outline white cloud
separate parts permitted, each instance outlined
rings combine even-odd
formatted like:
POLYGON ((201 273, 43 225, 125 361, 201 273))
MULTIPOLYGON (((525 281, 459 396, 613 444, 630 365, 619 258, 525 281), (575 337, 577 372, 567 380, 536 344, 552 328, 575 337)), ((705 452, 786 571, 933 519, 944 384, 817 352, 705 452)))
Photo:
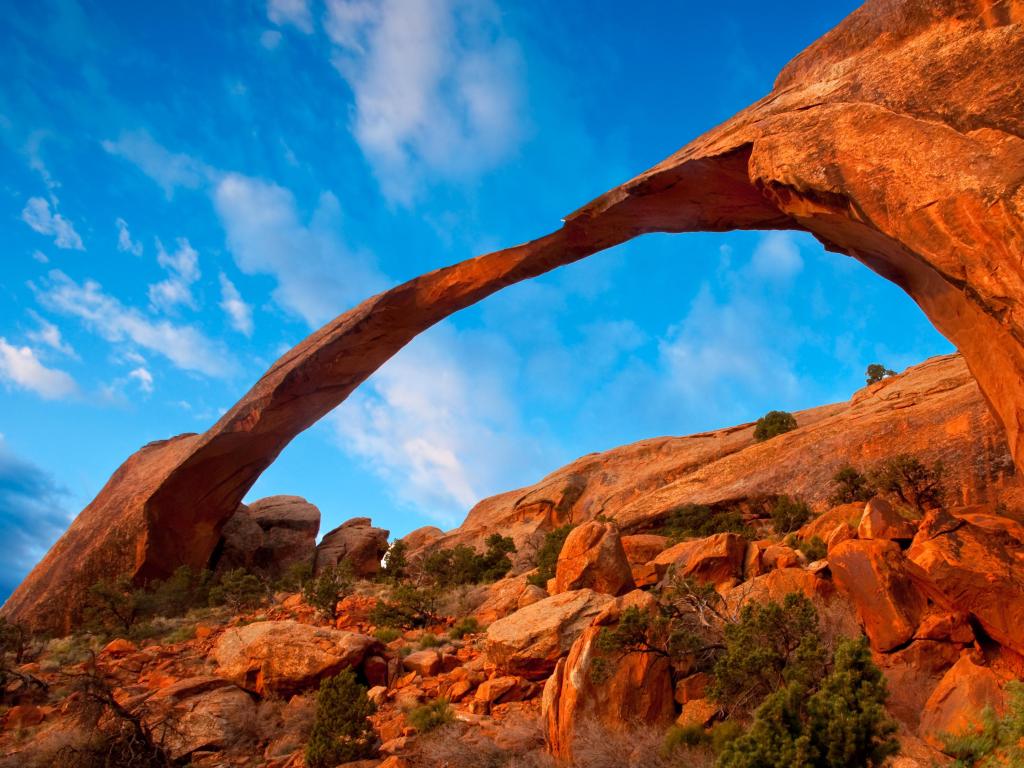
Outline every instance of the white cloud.
POLYGON ((147 394, 152 393, 154 386, 154 380, 152 374, 146 368, 140 367, 129 372, 129 377, 137 381, 141 391, 147 394))
POLYGON ((219 377, 230 375, 235 367, 223 345, 212 342, 197 328, 187 325, 176 325, 166 320, 151 319, 137 309, 125 306, 117 299, 103 292, 102 287, 91 279, 80 285, 63 273, 51 270, 49 285, 38 293, 40 301, 51 310, 79 318, 101 336, 111 342, 131 342, 143 348, 164 356, 181 369, 219 377))
POLYGON ((213 172, 208 166, 185 154, 171 152, 155 141, 146 130, 124 132, 116 141, 106 140, 101 143, 107 152, 127 159, 160 185, 167 197, 171 198, 175 190, 180 187, 194 189, 199 187, 207 181, 213 172))
POLYGON ((39 250, 35 250, 32 254, 32 258, 36 261, 40 263, 45 264, 49 263, 49 258, 39 250))
POLYGON ((143 253, 143 244, 140 242, 133 241, 127 224, 123 218, 117 218, 115 222, 118 230, 118 250, 122 252, 127 252, 137 257, 143 253))
POLYGON ((71 223, 56 210, 57 206, 57 199, 52 197, 53 210, 51 210, 51 202, 41 197, 32 197, 28 201, 21 215, 22 220, 38 233, 53 236, 57 247, 64 249, 84 250, 83 242, 71 223))
POLYGON ((236 174, 225 174, 214 189, 215 206, 226 232, 228 245, 239 268, 246 274, 272 274, 278 283, 273 295, 280 306, 316 327, 386 286, 387 282, 367 255, 349 248, 339 235, 341 212, 337 199, 330 193, 322 194, 315 212, 307 223, 300 219, 295 200, 289 190, 265 181, 236 174))
POLYGON ((749 267, 756 276, 781 281, 790 279, 800 273, 803 267, 803 261, 794 234, 785 230, 763 234, 755 250, 749 267))
POLYGON ((236 286, 221 272, 220 279, 222 298, 220 306, 230 319, 232 327, 247 337, 252 335, 253 327, 252 308, 242 298, 236 286))
POLYGON ((29 311, 29 315, 36 321, 38 328, 33 331, 29 331, 27 335, 30 340, 47 346, 70 357, 77 357, 73 348, 64 341, 60 330, 56 325, 42 317, 33 311, 29 311))
POLYGON ((313 30, 312 14, 307 0, 268 0, 267 7, 267 14, 270 21, 279 26, 289 24, 309 35, 313 30))
POLYGON ((500 163, 517 144, 522 134, 521 54, 516 43, 501 32, 499 11, 487 0, 327 0, 326 32, 336 46, 334 64, 354 92, 355 108, 352 130, 388 198, 405 204, 412 200, 422 176, 471 177, 500 163))
POLYGON ((9 344, 5 338, 0 337, 0 380, 21 389, 33 392, 46 399, 61 399, 77 393, 77 386, 73 378, 63 371, 46 367, 39 359, 35 351, 29 347, 17 347, 9 344))
POLYGON ((149 286, 148 295, 154 307, 163 311, 172 311, 179 304, 195 309, 196 303, 190 288, 201 276, 198 266, 198 254, 184 237, 176 240, 178 248, 172 253, 168 253, 160 241, 157 241, 157 259, 159 264, 169 272, 169 278, 149 286))
POLYGON ((279 45, 282 39, 282 33, 276 30, 265 30, 260 36, 260 42, 263 47, 268 50, 275 50, 279 45))
POLYGON ((371 470, 386 480, 400 501, 412 505, 448 526, 460 522, 467 510, 480 498, 507 489, 534 477, 541 465, 539 450, 520 423, 508 380, 516 365, 502 341, 485 334, 459 333, 447 322, 416 338, 370 378, 329 417, 342 450, 365 461, 371 470))

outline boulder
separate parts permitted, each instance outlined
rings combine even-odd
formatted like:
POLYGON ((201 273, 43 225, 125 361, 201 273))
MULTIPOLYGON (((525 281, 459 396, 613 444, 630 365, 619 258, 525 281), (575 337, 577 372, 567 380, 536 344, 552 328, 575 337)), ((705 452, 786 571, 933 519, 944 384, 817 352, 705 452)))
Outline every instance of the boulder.
POLYGON ((433 676, 439 672, 441 668, 441 655, 435 650, 429 649, 425 649, 408 654, 402 661, 403 668, 409 671, 413 671, 425 677, 433 676))
POLYGON ((487 594, 483 602, 474 610, 473 615, 481 625, 485 627, 525 607, 548 597, 548 593, 545 589, 528 583, 525 575, 502 579, 488 586, 487 594))
POLYGON ((324 536, 316 549, 316 570, 335 565, 342 559, 347 559, 351 564, 356 575, 362 577, 372 577, 381 571, 381 562, 389 547, 388 542, 389 531, 372 526, 370 518, 361 517, 350 519, 324 536))
POLYGON ((772 544, 765 549, 762 554, 761 561, 765 569, 781 569, 799 567, 807 564, 807 558, 800 552, 791 547, 781 544, 772 544))
POLYGON ((919 640, 915 639, 906 646, 889 653, 877 655, 876 660, 885 675, 890 696, 886 707, 893 716, 916 732, 925 706, 935 688, 946 673, 960 658, 963 645, 935 640, 919 640))
POLYGON ((557 561, 554 594, 584 588, 615 596, 632 590, 634 586, 630 565, 623 548, 617 527, 610 523, 589 522, 578 525, 570 532, 563 545, 557 561))
POLYGON ((730 587, 739 582, 743 576, 747 542, 736 533, 722 533, 705 538, 682 542, 663 551, 648 565, 650 571, 641 586, 659 581, 672 569, 680 576, 692 577, 721 589, 730 587))
POLYGON ((145 719, 170 752, 173 759, 180 759, 200 750, 222 750, 256 738, 256 706, 251 695, 240 688, 218 677, 205 676, 184 679, 153 694, 144 702, 145 719))
POLYGON ((883 540, 848 540, 838 545, 829 555, 829 566, 836 586, 853 603, 873 649, 884 652, 900 646, 912 638, 932 603, 935 588, 929 588, 927 576, 913 563, 906 558, 895 542, 883 540))
POLYGON ((486 637, 485 654, 487 661, 505 674, 522 676, 530 680, 541 680, 551 673, 558 659, 567 653, 575 640, 613 598, 589 589, 560 593, 534 603, 490 625, 486 637))
POLYGON ((423 526, 409 533, 401 539, 410 553, 419 551, 432 542, 440 538, 444 535, 443 531, 439 528, 435 526, 423 526))
POLYGON ((214 567, 219 573, 241 567, 260 572, 271 577, 279 576, 294 564, 308 564, 312 567, 321 514, 318 508, 301 497, 280 495, 260 499, 249 505, 241 505, 225 525, 218 548, 214 555, 214 567))
POLYGON ((567 657, 558 661, 554 672, 545 685, 542 698, 542 715, 549 752, 558 759, 567 763, 571 761, 576 734, 583 725, 595 722, 610 730, 626 731, 641 726, 664 728, 671 724, 675 716, 671 670, 667 659, 655 654, 634 653, 622 655, 601 653, 596 646, 601 627, 588 627, 574 643, 567 657), (595 663, 598 658, 603 662, 601 671, 598 675, 595 663))
POLYGON ((258 622, 244 626, 228 628, 218 639, 210 655, 217 665, 216 674, 244 689, 259 694, 291 695, 315 688, 323 678, 332 676, 344 669, 360 666, 364 659, 378 649, 379 643, 373 638, 351 632, 302 624, 292 620, 258 622))
POLYGON ((816 536, 825 541, 839 527, 848 527, 855 529, 863 515, 864 507, 864 502, 851 502, 832 507, 812 519, 796 532, 797 539, 808 540, 816 536))
POLYGON ((899 513, 891 504, 881 497, 876 497, 867 502, 857 528, 857 536, 861 539, 872 539, 908 542, 913 539, 917 531, 917 525, 899 513))
POLYGON ((621 536, 621 541, 635 581, 638 577, 643 578, 643 567, 668 547, 668 537, 652 534, 635 534, 621 536))
POLYGON ((1019 654, 1024 654, 1024 564, 1021 554, 1024 549, 1024 526, 1009 518, 991 514, 968 514, 957 516, 938 510, 928 512, 906 555, 941 591, 957 610, 973 616, 992 638, 1019 654))
POLYGON ((1004 704, 1003 686, 1006 680, 991 669, 978 663, 970 654, 965 654, 946 672, 925 703, 920 722, 920 734, 933 745, 941 748, 945 734, 958 734, 977 727, 980 713, 988 706, 1001 711, 1004 704))

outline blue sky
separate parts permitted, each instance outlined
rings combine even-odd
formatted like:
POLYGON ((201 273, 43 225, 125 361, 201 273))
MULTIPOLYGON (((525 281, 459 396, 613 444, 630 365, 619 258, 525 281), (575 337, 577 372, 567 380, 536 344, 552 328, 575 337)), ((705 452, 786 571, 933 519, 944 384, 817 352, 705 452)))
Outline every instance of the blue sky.
MULTIPOLYGON (((656 162, 768 91, 779 68, 856 6, 851 2, 734 3, 492 2, 488 0, 334 0, 153 4, 46 0, 36 3, 5 2, 0 38, 0 244, 0 529, 8 543, 0 557, 0 593, 10 589, 128 454, 150 440, 207 428, 279 355, 322 323, 378 290, 441 265, 544 234, 579 205, 656 162)), ((429 331, 396 357, 334 413, 294 442, 249 495, 302 494, 322 508, 322 532, 352 516, 368 515, 398 535, 424 524, 456 525, 474 500, 534 480, 581 454, 656 435, 683 434, 752 419, 771 408, 797 409, 849 397, 875 359, 898 369, 951 348, 902 292, 846 257, 828 254, 807 235, 740 233, 646 237, 500 294, 429 331)))

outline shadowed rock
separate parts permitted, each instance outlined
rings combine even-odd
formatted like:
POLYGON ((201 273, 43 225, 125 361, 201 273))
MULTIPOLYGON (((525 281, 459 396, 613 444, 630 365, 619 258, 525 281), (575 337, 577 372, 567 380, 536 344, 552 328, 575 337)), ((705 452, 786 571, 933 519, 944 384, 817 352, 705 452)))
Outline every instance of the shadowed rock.
POLYGON ((206 563, 224 525, 260 474, 295 436, 343 401, 363 381, 420 331, 499 290, 647 232, 721 231, 735 229, 801 229, 811 232, 831 250, 847 253, 904 289, 962 353, 1002 426, 1019 465, 1024 459, 1024 163, 1024 0, 872 0, 796 58, 781 73, 771 94, 662 162, 569 216, 560 230, 539 239, 429 273, 372 298, 329 323, 279 359, 246 396, 205 433, 152 443, 128 459, 8 601, 4 614, 38 628, 69 629, 90 583, 114 572, 127 572, 139 581, 165 576, 183 562, 197 567, 206 563))

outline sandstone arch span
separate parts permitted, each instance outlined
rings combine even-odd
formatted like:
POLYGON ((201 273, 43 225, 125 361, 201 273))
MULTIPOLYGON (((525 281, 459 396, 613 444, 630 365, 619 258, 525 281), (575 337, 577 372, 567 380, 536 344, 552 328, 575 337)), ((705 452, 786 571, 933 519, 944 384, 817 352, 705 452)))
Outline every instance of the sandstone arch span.
POLYGON ((533 241, 431 272, 370 299, 340 316, 285 354, 221 420, 206 432, 150 444, 129 458, 6 603, 4 613, 35 627, 66 629, 73 622, 85 588, 101 576, 124 571, 139 579, 163 576, 180 563, 205 564, 221 527, 259 475, 294 437, 332 409, 401 347, 427 327, 505 287, 645 233, 789 228, 809 231, 832 250, 850 255, 903 288, 962 353, 1003 427, 1018 467, 1024 467, 1024 83, 1024 0, 871 0, 783 69, 769 95, 651 169, 571 214, 557 231, 533 241))

